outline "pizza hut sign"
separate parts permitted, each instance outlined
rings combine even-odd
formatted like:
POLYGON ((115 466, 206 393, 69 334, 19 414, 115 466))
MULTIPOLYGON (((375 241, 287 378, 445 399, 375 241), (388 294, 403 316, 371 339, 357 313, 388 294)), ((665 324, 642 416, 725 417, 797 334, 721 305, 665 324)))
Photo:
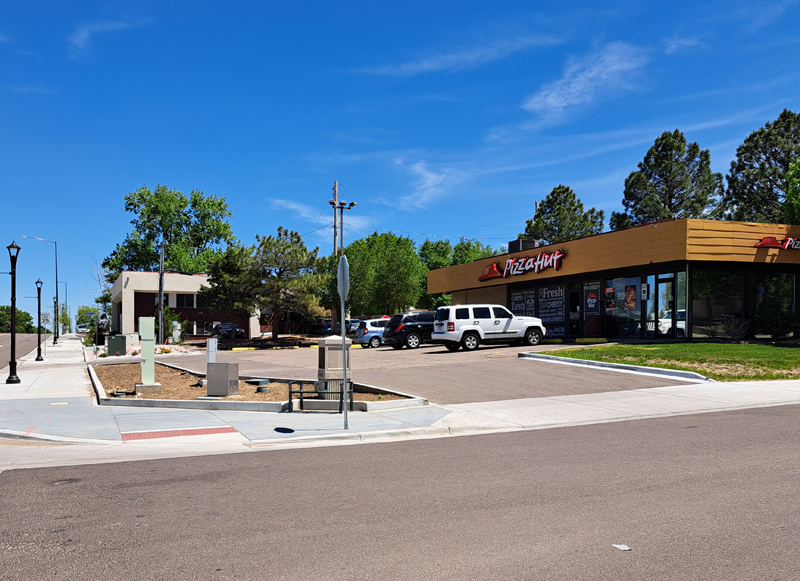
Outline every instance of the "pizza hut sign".
POLYGON ((537 274, 548 268, 554 268, 557 272, 560 268, 561 262, 565 255, 560 249, 550 253, 541 252, 535 257, 525 257, 511 258, 507 260, 502 272, 500 272, 498 263, 494 262, 486 267, 483 273, 477 280, 480 282, 496 278, 506 278, 525 274, 531 271, 537 274))
POLYGON ((781 241, 778 241, 776 237, 765 237, 754 246, 757 248, 768 248, 791 249, 800 249, 800 239, 796 238, 788 237, 781 241))

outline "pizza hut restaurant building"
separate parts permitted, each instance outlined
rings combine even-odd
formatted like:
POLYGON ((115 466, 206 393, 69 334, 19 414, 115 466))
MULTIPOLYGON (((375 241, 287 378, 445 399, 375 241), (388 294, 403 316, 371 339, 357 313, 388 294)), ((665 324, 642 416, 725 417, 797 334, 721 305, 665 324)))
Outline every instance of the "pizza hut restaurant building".
POLYGON ((428 293, 452 293, 452 304, 481 303, 503 304, 516 314, 542 318, 549 338, 572 340, 580 338, 686 338, 725 337, 725 320, 752 319, 767 310, 795 311, 798 298, 796 278, 800 270, 800 226, 689 219, 663 221, 537 248, 530 240, 511 241, 509 254, 428 272, 428 293))

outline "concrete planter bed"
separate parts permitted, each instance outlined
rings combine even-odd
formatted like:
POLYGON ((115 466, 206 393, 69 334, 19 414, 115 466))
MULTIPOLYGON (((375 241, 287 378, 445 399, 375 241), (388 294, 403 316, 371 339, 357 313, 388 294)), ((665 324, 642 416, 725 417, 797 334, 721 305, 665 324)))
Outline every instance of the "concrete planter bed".
MULTIPOLYGON (((142 397, 114 397, 108 395, 92 365, 87 365, 98 405, 108 406, 156 408, 270 412, 278 413, 288 411, 288 401, 228 401, 212 399, 149 399, 142 397)), ((399 399, 376 401, 353 401, 353 411, 378 411, 427 405, 427 400, 411 395, 364 384, 353 383, 354 393, 367 393, 392 396, 399 399)), ((306 411, 338 411, 339 400, 323 400, 305 398, 304 407, 306 411)), ((191 375, 201 380, 206 375, 173 365, 157 362, 159 365, 191 375)), ((272 383, 287 383, 298 378, 266 378, 262 376, 240 376, 241 380, 269 379, 272 383)))

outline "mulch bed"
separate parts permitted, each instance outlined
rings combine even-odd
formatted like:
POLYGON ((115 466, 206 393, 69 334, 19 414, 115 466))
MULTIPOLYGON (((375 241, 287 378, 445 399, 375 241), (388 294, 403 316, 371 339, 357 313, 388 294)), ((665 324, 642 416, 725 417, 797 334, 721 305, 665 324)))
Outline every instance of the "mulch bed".
MULTIPOLYGON (((148 394, 137 397, 149 399, 182 400, 191 400, 207 395, 207 390, 199 384, 200 378, 187 372, 156 364, 155 369, 155 381, 161 384, 163 391, 159 394, 148 394)), ((93 367, 108 397, 118 391, 134 396, 136 383, 141 383, 141 364, 104 364, 93 367)), ((240 379, 238 395, 221 398, 222 401, 258 401, 283 402, 289 399, 288 383, 270 383, 268 392, 256 392, 257 386, 248 384, 240 379)), ((403 397, 389 394, 361 393, 354 393, 354 401, 379 401, 404 399, 403 397)), ((304 396, 310 400, 318 396, 304 396)))

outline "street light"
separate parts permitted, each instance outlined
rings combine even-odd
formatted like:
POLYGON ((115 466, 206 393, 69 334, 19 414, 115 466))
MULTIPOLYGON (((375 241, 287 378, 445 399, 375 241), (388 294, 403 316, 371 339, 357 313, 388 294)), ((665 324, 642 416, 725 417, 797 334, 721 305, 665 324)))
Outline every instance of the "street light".
POLYGON ((339 219, 340 233, 340 250, 343 250, 344 245, 343 242, 343 212, 345 209, 350 210, 357 205, 356 202, 350 202, 349 204, 345 201, 340 201, 338 204, 339 213, 340 213, 339 219))
POLYGON ((17 384, 21 382, 20 378, 17 375, 17 366, 15 349, 16 345, 16 271, 17 259, 20 249, 13 240, 11 245, 7 246, 11 263, 11 325, 11 339, 10 352, 9 375, 5 382, 8 384, 17 384))
POLYGON ((53 345, 57 345, 59 336, 58 325, 59 320, 58 313, 58 276, 57 253, 57 242, 50 240, 36 237, 22 236, 24 238, 28 238, 53 243, 55 247, 55 268, 56 290, 56 298, 55 296, 56 306, 54 316, 54 336, 53 345))
POLYGON ((39 278, 36 282, 37 292, 38 313, 37 328, 38 337, 37 342, 37 354, 36 361, 43 361, 41 349, 41 343, 42 345, 41 336, 41 291, 43 283, 39 278))
POLYGON ((69 325, 71 325, 71 321, 70 317, 68 295, 68 283, 63 281, 59 282, 60 281, 52 281, 52 280, 49 282, 55 282, 58 286, 58 284, 64 284, 65 286, 65 304, 67 307, 67 316, 68 314, 67 323, 69 325))

